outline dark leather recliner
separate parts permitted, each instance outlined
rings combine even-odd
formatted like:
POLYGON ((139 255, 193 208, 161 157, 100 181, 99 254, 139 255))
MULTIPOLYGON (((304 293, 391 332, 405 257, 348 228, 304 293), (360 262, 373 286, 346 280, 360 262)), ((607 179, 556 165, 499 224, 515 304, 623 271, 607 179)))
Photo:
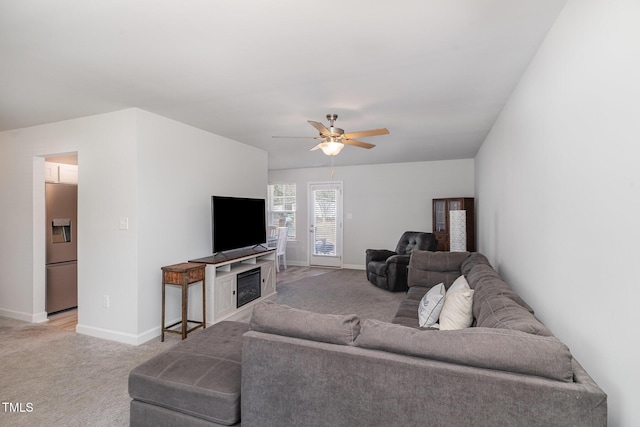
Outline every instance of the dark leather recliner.
POLYGON ((433 251, 437 248, 438 241, 433 233, 408 231, 404 232, 398 243, 395 251, 380 249, 366 249, 366 267, 367 279, 373 284, 381 288, 391 291, 405 291, 408 289, 407 282, 407 270, 411 252, 415 249, 433 251))

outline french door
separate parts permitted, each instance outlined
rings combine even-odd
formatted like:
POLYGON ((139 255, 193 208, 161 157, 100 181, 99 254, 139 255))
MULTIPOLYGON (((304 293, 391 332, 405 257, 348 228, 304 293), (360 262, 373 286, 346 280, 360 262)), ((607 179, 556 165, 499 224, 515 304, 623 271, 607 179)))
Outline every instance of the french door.
POLYGON ((310 265, 314 266, 337 267, 342 267, 342 182, 333 182, 329 183, 309 183, 309 212, 310 224, 309 228, 310 236, 309 241, 310 265))

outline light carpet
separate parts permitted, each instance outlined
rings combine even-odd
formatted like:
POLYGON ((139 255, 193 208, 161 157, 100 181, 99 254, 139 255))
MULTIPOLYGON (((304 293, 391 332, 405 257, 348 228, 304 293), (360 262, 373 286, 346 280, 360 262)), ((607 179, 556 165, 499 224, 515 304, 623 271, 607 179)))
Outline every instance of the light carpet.
POLYGON ((400 303, 407 295, 403 292, 395 293, 386 291, 371 284, 367 281, 365 271, 342 269, 290 283, 278 285, 278 291, 277 302, 297 308, 328 314, 356 314, 362 319, 370 318, 385 321, 391 321, 395 314, 400 303))
POLYGON ((13 413, 9 405, 1 404, 0 409, 0 426, 127 426, 129 422, 129 398, 127 388, 128 374, 131 369, 154 355, 179 342, 179 336, 172 335, 162 343, 157 339, 139 346, 133 346, 88 336, 40 324, 33 324, 0 317, 0 401, 15 405, 13 413))
MULTIPOLYGON (((33 324, 0 317, 0 401, 20 406, 25 412, 10 412, 8 405, 0 404, 0 426, 128 426, 130 398, 127 389, 128 374, 132 368, 180 341, 180 336, 166 333, 164 344, 158 338, 139 346, 133 346, 83 335, 41 324, 33 324)), ((366 281, 365 272, 357 270, 336 270, 317 276, 279 285, 277 302, 298 308, 333 314, 356 314, 362 317, 390 321, 405 293, 391 293, 377 288, 366 281)), ((199 330, 189 335, 189 339, 196 338, 199 330)))

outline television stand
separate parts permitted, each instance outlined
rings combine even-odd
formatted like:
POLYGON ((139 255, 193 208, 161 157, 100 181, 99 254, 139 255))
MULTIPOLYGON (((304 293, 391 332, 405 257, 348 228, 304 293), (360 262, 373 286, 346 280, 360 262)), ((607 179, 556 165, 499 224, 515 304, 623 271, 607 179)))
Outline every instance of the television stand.
POLYGON ((263 248, 256 247, 235 250, 188 261, 207 264, 205 269, 207 305, 207 320, 213 324, 226 320, 239 320, 250 313, 254 305, 262 301, 275 298, 277 294, 276 289, 276 251, 272 248, 263 248), (238 291, 238 275, 260 268, 260 297, 238 307, 237 303, 238 291))

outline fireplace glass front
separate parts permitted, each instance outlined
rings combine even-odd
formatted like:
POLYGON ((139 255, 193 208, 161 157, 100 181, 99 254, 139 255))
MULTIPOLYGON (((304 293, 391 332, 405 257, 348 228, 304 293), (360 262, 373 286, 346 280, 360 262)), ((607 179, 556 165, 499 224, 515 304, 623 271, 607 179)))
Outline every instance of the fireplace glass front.
POLYGON ((260 297, 261 295, 261 268, 255 268, 255 269, 244 272, 237 275, 237 308, 238 308, 260 297))

